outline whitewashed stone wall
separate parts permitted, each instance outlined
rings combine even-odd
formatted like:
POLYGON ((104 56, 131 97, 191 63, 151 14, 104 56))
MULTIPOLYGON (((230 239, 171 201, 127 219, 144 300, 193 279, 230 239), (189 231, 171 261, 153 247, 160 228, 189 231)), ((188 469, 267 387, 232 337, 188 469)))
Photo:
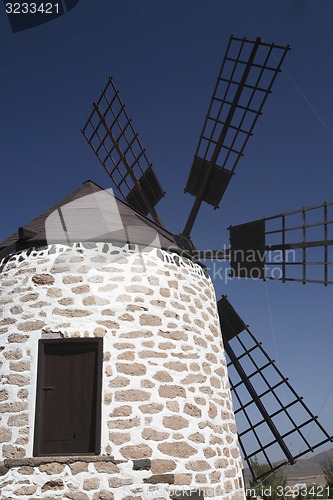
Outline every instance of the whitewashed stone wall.
POLYGON ((2 263, 0 306, 1 363, 0 417, 1 467, 0 486, 2 499, 51 498, 134 500, 172 498, 172 491, 200 488, 206 498, 234 500, 243 498, 241 464, 214 292, 211 282, 200 266, 187 259, 156 249, 140 253, 132 247, 112 247, 106 244, 78 244, 69 251, 61 245, 21 251, 2 263), (39 338, 103 337, 102 437, 100 457, 32 459, 38 348, 39 338), (148 459, 141 469, 138 460, 148 459))

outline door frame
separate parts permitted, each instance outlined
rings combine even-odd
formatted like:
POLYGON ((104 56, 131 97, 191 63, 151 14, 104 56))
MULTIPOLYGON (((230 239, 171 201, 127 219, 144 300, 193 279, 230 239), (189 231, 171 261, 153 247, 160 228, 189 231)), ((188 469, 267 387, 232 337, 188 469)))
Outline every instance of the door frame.
POLYGON ((36 394, 35 419, 34 426, 34 435, 33 456, 59 456, 59 454, 45 453, 41 452, 42 441, 40 433, 43 417, 42 413, 43 407, 42 398, 43 392, 42 388, 45 378, 46 365, 45 360, 46 356, 44 346, 52 344, 72 344, 77 343, 96 344, 96 350, 97 371, 96 376, 96 391, 95 428, 94 451, 83 453, 65 453, 62 455, 99 455, 101 444, 101 426, 102 420, 101 407, 102 385, 103 342, 103 338, 78 338, 44 339, 39 339, 38 344, 37 383, 36 394))

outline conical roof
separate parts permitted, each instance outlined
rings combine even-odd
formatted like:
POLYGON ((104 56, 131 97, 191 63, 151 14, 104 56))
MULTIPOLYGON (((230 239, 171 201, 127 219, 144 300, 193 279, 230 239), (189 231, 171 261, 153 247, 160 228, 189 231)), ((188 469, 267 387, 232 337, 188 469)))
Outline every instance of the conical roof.
POLYGON ((163 249, 181 252, 180 248, 176 243, 172 234, 168 231, 144 216, 114 196, 111 191, 106 191, 91 180, 83 183, 81 187, 74 191, 30 222, 22 227, 0 244, 0 258, 22 249, 56 243, 70 244, 79 241, 93 241, 129 243, 145 246, 156 246, 163 249))

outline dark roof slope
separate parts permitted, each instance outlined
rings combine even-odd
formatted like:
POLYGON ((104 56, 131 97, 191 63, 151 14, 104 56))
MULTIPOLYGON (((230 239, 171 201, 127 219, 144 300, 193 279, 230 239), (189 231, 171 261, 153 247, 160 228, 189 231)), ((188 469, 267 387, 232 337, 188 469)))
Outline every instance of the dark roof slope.
POLYGON ((176 243, 171 233, 145 217, 111 194, 90 180, 84 183, 81 187, 70 194, 27 224, 5 240, 0 245, 0 259, 18 250, 25 248, 53 243, 72 243, 76 241, 128 242, 146 246, 158 246, 162 248, 178 252, 181 250, 176 243), (158 245, 152 244, 152 239, 158 235, 158 245))

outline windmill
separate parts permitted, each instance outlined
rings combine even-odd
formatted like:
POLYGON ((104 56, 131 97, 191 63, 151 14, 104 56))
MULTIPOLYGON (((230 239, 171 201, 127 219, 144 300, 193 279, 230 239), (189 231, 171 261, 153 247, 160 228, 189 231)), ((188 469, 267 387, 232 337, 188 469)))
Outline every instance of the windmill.
MULTIPOLYGON (((223 259, 230 261, 231 272, 234 277, 309 283, 333 284, 329 251, 333 243, 331 235, 333 202, 328 202, 230 227, 230 248, 212 251, 197 250, 191 238, 191 233, 202 203, 218 208, 251 136, 290 47, 266 43, 260 38, 253 40, 231 36, 217 79, 184 192, 196 197, 181 234, 174 234, 175 243, 188 255, 198 260, 223 259), (279 255, 279 265, 273 255, 279 255), (315 249, 316 261, 312 256, 315 249)), ((307 407, 232 306, 225 295, 217 302, 225 350, 229 361, 228 366, 240 446, 253 478, 258 480, 252 462, 255 457, 268 463, 271 472, 287 463, 293 464, 297 458, 333 439, 320 424, 317 418, 307 407), (314 425, 321 437, 314 442, 309 441, 308 433, 314 425), (293 452, 287 447, 291 438, 297 439, 301 451, 293 452), (277 464, 271 459, 277 449, 285 458, 277 464)), ((113 80, 109 78, 82 131, 102 165, 127 204, 145 216, 150 216, 156 224, 165 227, 154 208, 164 195, 156 175, 129 117, 113 80)))

